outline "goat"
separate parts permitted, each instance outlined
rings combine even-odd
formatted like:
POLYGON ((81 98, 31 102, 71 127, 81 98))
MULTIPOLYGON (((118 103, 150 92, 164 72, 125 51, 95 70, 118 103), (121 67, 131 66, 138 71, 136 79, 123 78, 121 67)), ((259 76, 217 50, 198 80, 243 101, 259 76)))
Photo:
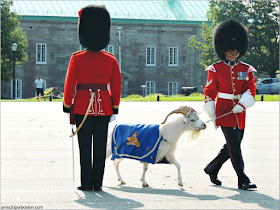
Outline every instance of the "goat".
MULTIPOLYGON (((155 163, 157 163, 164 159, 168 161, 169 163, 173 163, 177 168, 178 174, 178 185, 182 187, 183 185, 180 167, 180 165, 177 161, 174 154, 175 153, 176 145, 181 136, 187 131, 189 132, 189 140, 194 143, 198 139, 200 131, 206 129, 206 125, 198 116, 195 110, 186 106, 182 106, 176 109, 169 113, 159 127, 159 133, 164 140, 160 142, 158 149, 157 155, 156 156, 155 163), (180 114, 175 120, 165 123, 170 115, 175 113, 180 114)), ((122 178, 119 171, 119 164, 123 158, 114 158, 114 164, 118 179, 123 186, 125 183, 122 178)), ((106 159, 112 155, 112 135, 113 131, 108 132, 107 150, 106 159)), ((143 163, 143 171, 141 179, 143 188, 149 186, 145 179, 145 175, 148 168, 148 162, 144 162, 140 161, 143 163)))

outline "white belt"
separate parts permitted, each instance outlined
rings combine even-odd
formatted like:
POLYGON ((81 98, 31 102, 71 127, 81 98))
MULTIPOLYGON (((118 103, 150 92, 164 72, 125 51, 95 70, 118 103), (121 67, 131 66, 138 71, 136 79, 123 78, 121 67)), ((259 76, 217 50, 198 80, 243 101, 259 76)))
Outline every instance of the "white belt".
POLYGON ((218 96, 216 97, 224 99, 228 99, 232 100, 237 99, 239 100, 242 95, 240 94, 236 95, 224 93, 218 92, 218 96))

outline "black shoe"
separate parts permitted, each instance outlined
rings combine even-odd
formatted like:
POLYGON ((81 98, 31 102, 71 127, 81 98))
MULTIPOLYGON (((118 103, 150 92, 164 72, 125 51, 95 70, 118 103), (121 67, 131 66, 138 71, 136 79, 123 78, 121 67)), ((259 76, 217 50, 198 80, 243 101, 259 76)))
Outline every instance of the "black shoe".
POLYGON ((240 184, 239 183, 238 188, 244 190, 256 188, 258 187, 254 184, 249 183, 247 184, 240 184))
POLYGON ((94 191, 102 191, 102 186, 94 186, 94 191))
POLYGON ((86 187, 88 188, 81 186, 77 187, 78 190, 87 191, 91 191, 94 189, 91 187, 86 187))
POLYGON ((209 175, 210 177, 211 182, 216 185, 220 185, 223 183, 217 178, 217 174, 211 174, 205 169, 204 168, 205 173, 209 175))

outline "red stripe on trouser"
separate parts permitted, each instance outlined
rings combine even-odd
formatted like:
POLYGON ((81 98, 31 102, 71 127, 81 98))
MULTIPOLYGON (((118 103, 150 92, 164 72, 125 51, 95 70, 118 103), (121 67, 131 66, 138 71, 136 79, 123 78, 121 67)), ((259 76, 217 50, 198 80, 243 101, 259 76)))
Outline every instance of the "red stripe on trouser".
POLYGON ((236 171, 237 171, 237 169, 234 164, 233 157, 232 157, 230 144, 228 138, 228 136, 226 132, 226 129, 222 128, 225 135, 228 147, 229 155, 233 166, 236 171))

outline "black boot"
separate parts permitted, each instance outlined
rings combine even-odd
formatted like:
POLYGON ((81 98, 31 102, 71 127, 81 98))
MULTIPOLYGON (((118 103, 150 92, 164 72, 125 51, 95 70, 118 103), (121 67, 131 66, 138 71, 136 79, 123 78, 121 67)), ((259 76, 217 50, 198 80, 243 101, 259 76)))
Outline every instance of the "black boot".
POLYGON ((207 169, 206 167, 204 170, 206 174, 208 174, 212 183, 216 185, 221 185, 222 183, 217 177, 217 173, 210 173, 207 169))
POLYGON ((256 188, 258 187, 254 184, 249 183, 247 184, 238 184, 238 188, 244 190, 256 188))
POLYGON ((77 187, 78 190, 87 191, 92 191, 93 189, 93 187, 86 187, 81 186, 77 187))
POLYGON ((94 186, 94 191, 102 191, 102 186, 94 186))

